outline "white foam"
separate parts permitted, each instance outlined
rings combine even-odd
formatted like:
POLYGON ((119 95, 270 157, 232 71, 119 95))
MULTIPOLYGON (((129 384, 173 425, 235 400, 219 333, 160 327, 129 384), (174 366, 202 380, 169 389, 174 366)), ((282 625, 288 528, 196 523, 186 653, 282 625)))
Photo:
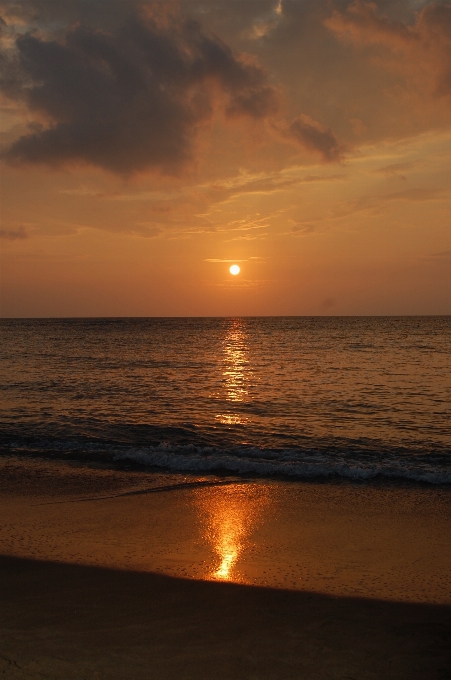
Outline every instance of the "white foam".
POLYGON ((398 478, 435 484, 451 484, 451 468, 435 468, 431 465, 409 464, 399 461, 364 463, 355 460, 351 461, 335 460, 324 455, 310 455, 303 457, 297 452, 266 452, 256 449, 247 450, 237 455, 237 452, 223 451, 209 447, 202 448, 193 446, 170 446, 162 444, 156 447, 137 448, 115 452, 114 459, 119 460, 129 459, 147 466, 152 466, 181 471, 214 471, 224 470, 240 474, 255 474, 261 476, 289 476, 295 478, 307 478, 336 476, 352 479, 368 480, 379 476, 390 478, 398 478))

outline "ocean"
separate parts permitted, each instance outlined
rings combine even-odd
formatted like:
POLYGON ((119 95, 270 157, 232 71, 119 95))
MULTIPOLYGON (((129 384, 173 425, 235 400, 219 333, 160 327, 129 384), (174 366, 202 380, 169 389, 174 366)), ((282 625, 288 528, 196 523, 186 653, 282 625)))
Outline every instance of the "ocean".
POLYGON ((451 316, 434 317, 324 317, 5 319, 0 322, 1 362, 0 453, 25 457, 127 464, 147 470, 297 479, 394 479, 437 484, 451 484, 451 316))

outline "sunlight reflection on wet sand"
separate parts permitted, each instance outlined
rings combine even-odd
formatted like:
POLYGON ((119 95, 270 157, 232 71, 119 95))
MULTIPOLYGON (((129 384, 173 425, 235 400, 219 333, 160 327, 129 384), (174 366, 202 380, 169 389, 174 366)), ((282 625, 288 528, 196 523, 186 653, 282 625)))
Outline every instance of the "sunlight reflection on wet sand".
POLYGON ((244 581, 237 568, 238 561, 250 544, 250 537, 252 532, 263 517, 263 513, 269 501, 268 489, 261 485, 255 484, 244 484, 218 488, 202 489, 197 495, 196 504, 199 515, 199 522, 202 528, 202 536, 207 545, 210 545, 215 555, 211 570, 206 574, 206 578, 211 580, 236 581, 244 581))

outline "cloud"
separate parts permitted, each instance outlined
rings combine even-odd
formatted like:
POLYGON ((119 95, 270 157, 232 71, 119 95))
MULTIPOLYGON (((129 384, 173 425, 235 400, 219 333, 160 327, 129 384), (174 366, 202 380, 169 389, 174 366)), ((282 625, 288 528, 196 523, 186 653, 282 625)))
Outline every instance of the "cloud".
POLYGON ((349 201, 345 201, 337 206, 329 216, 333 219, 340 219, 364 211, 368 211, 383 212, 387 203, 400 201, 410 203, 417 203, 446 199, 446 194, 443 190, 431 188, 416 187, 410 189, 382 194, 367 195, 349 201))
POLYGON ((250 279, 246 280, 241 277, 237 277, 223 282, 209 283, 206 284, 207 286, 217 288, 222 288, 235 290, 238 289, 256 289, 264 287, 274 282, 268 279, 250 279))
POLYGON ((411 169, 413 167, 413 163, 409 162, 403 162, 401 163, 393 163, 374 170, 373 171, 374 174, 381 174, 388 177, 397 177, 405 180, 406 178, 404 171, 411 169))
MULTIPOLYGON (((303 113, 290 124, 281 118, 280 88, 271 83, 268 73, 254 56, 234 50, 210 30, 205 30, 187 15, 201 6, 195 2, 182 4, 176 12, 172 3, 149 2, 140 8, 135 0, 126 3, 115 0, 78 1, 74 3, 63 0, 47 3, 43 0, 24 0, 20 3, 6 2, 8 45, 3 49, 4 75, 0 87, 8 97, 29 110, 35 119, 29 130, 7 146, 2 156, 12 164, 46 164, 52 166, 81 162, 125 175, 148 169, 156 169, 169 174, 176 174, 195 157, 195 141, 200 128, 220 109, 229 121, 241 117, 253 120, 271 119, 270 131, 280 137, 280 128, 286 131, 285 137, 320 155, 327 162, 341 160, 343 149, 331 129, 303 113), (12 31, 16 20, 18 33, 12 31)), ((284 2, 255 4, 279 24, 283 19, 284 2)), ((205 21, 209 13, 196 12, 205 21)))
POLYGON ((167 14, 161 18, 157 11, 144 13, 131 10, 119 25, 106 30, 79 23, 66 28, 55 38, 33 30, 16 36, 14 50, 4 49, 5 74, 0 85, 6 95, 25 104, 38 120, 28 133, 21 136, 7 148, 3 155, 11 163, 40 163, 55 165, 67 162, 85 162, 123 175, 152 168, 169 173, 175 173, 192 158, 197 129, 212 117, 215 107, 221 105, 227 118, 242 116, 257 120, 273 115, 278 108, 278 97, 265 72, 255 59, 234 53, 229 46, 215 36, 205 34, 197 22, 167 14))
POLYGON ((343 147, 330 129, 306 115, 302 114, 292 122, 286 135, 300 143, 306 148, 320 153, 325 161, 337 161, 342 159, 343 155, 343 147))
POLYGON ((335 32, 357 43, 389 43, 394 47, 398 47, 404 43, 412 41, 414 37, 409 27, 400 21, 390 20, 388 16, 380 15, 378 11, 378 3, 361 0, 354 0, 346 5, 346 9, 335 9, 331 17, 325 20, 325 24, 335 32))
POLYGON ((276 192, 285 191, 302 181, 302 179, 297 177, 285 177, 279 173, 262 173, 251 175, 241 172, 238 176, 200 186, 198 190, 202 191, 209 197, 217 203, 224 203, 244 194, 257 194, 268 195, 276 192))
POLYGON ((23 227, 15 229, 0 229, 0 238, 8 240, 18 240, 27 239, 29 236, 23 227))
POLYGON ((262 194, 262 196, 289 191, 297 185, 324 182, 333 182, 345 179, 343 174, 315 175, 299 175, 299 168, 295 167, 287 168, 284 172, 262 173, 249 174, 242 171, 236 176, 212 183, 199 185, 198 190, 217 204, 229 202, 242 195, 262 194))
POLYGON ((156 238, 162 235, 163 229, 160 227, 148 222, 136 222, 131 230, 130 228, 126 231, 132 235, 141 237, 146 238, 156 238))
MULTIPOLYGON (((232 30, 238 36, 240 16, 246 36, 252 37, 248 28, 270 16, 276 3, 259 1, 236 3, 237 9, 226 16, 228 4, 220 0, 208 0, 208 7, 222 7, 221 22, 214 25, 225 34, 230 42, 255 52, 262 64, 269 68, 284 94, 290 121, 302 112, 332 131, 334 137, 349 150, 366 143, 404 138, 426 131, 448 128, 451 122, 449 104, 444 97, 447 79, 446 73, 451 65, 449 34, 445 28, 450 2, 428 2, 424 0, 375 0, 371 3, 342 0, 283 0, 276 24, 262 38, 233 43, 232 30)), ((209 10, 209 17, 216 13, 209 10)))
MULTIPOLYGON (((242 262, 246 262, 249 260, 245 259, 226 259, 210 258, 205 260, 205 262, 216 263, 231 263, 242 262)), ((256 258, 252 258, 250 259, 254 259, 256 258)))
MULTIPOLYGON (((325 25, 341 39, 349 41, 364 49, 371 45, 389 49, 392 55, 391 68, 404 71, 407 76, 422 83, 423 87, 430 90, 432 85, 432 95, 451 95, 451 2, 427 2, 416 15, 413 23, 397 21, 381 13, 378 8, 382 3, 354 0, 344 9, 336 9, 329 18, 325 20, 325 25)), ((382 58, 389 64, 389 57, 386 52, 382 58)))
POLYGON ((235 236, 229 239, 227 239, 223 242, 242 241, 249 241, 266 239, 268 232, 262 232, 258 234, 246 234, 235 236))
POLYGON ((446 197, 446 193, 440 189, 416 187, 418 188, 413 188, 403 191, 394 192, 381 196, 381 200, 389 201, 406 200, 404 201, 421 202, 426 201, 439 200, 446 197))
POLYGON ((350 200, 336 201, 330 207, 326 202, 324 212, 314 217, 298 220, 291 218, 287 222, 294 225, 284 234, 291 236, 302 236, 323 229, 331 223, 344 220, 362 213, 370 215, 385 215, 391 204, 399 202, 409 204, 448 200, 446 190, 421 187, 417 187, 396 192, 368 194, 350 200))
POLYGON ((451 250, 447 250, 445 251, 437 252, 430 255, 430 257, 442 259, 447 259, 451 258, 451 250))

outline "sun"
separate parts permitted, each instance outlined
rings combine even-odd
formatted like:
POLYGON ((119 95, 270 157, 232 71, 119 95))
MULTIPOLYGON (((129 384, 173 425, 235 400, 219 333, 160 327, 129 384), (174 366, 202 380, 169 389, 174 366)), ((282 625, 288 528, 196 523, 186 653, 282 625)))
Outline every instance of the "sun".
POLYGON ((240 272, 240 268, 238 265, 234 264, 232 265, 231 265, 229 270, 231 274, 235 276, 239 274, 240 272))

